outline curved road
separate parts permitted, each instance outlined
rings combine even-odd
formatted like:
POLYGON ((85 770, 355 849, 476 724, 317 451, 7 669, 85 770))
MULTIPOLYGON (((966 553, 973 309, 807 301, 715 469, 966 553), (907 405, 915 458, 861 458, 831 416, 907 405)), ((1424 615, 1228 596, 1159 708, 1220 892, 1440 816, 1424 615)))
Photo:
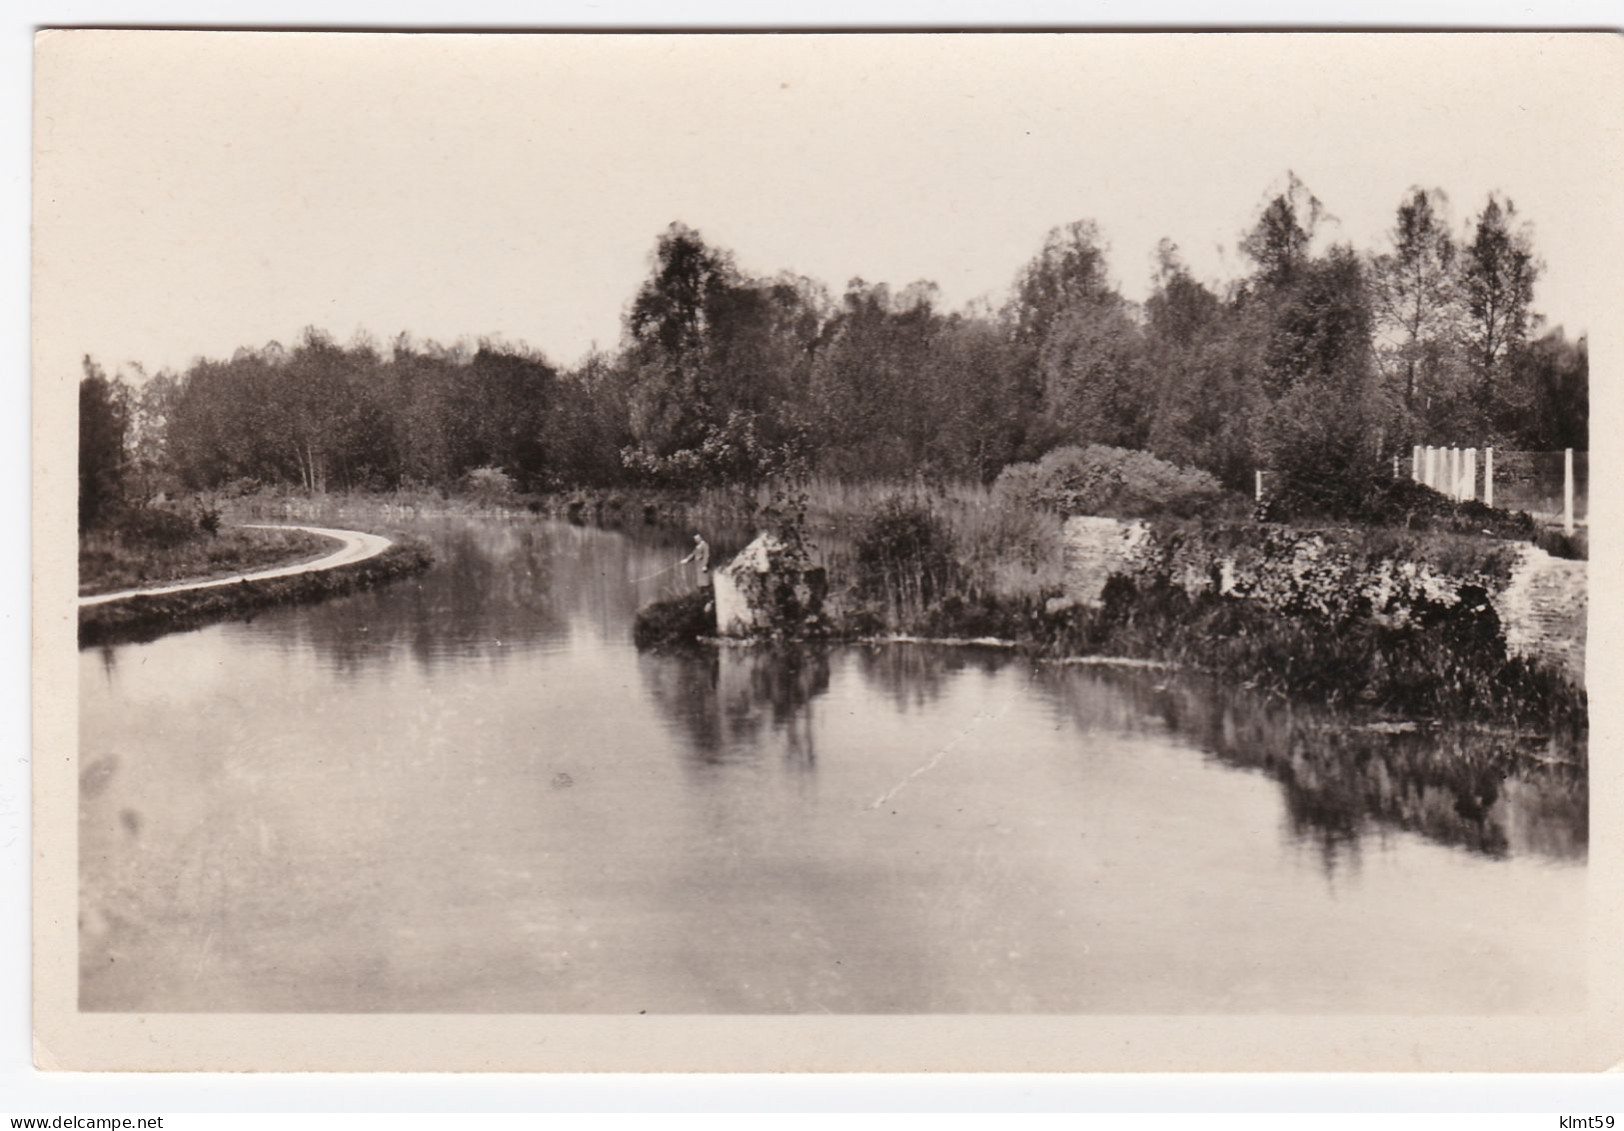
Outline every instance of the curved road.
POLYGON ((301 530, 340 541, 343 546, 327 555, 312 561, 219 578, 79 597, 78 602, 80 608, 141 596, 158 595, 234 584, 244 581, 258 581, 329 569, 362 561, 380 554, 392 544, 391 540, 378 535, 354 531, 308 526, 293 526, 274 524, 246 524, 249 528, 301 530))

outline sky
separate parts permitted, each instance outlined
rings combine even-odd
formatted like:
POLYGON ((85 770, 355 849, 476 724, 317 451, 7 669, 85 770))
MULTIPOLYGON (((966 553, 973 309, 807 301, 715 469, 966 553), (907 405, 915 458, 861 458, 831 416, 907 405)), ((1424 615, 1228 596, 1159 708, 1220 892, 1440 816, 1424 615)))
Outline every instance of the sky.
POLYGON ((150 372, 321 328, 338 337, 522 340, 563 365, 618 342, 622 310, 644 277, 656 235, 675 219, 697 228, 754 274, 793 270, 841 290, 852 277, 899 286, 932 279, 950 308, 986 296, 997 303, 1053 225, 1092 218, 1109 239, 1112 274, 1130 299, 1146 296, 1158 240, 1172 238, 1199 278, 1221 282, 1245 269, 1234 246, 1265 200, 1293 170, 1338 220, 1325 234, 1363 249, 1379 247, 1410 185, 1444 188, 1461 230, 1492 189, 1513 198, 1546 265, 1535 306, 1574 335, 1599 325, 1617 295, 1602 284, 1620 205, 1621 114, 1617 93, 1624 37, 1539 35, 459 36, 46 32, 36 51, 35 367, 72 381, 86 353, 112 369, 137 361, 150 372))

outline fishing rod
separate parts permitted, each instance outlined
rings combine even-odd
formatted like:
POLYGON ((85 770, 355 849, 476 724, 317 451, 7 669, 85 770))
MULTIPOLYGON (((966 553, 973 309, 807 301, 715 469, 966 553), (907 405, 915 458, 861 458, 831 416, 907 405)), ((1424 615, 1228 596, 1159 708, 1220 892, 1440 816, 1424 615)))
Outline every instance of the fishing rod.
POLYGON ((676 562, 658 571, 635 578, 631 579, 631 583, 639 583, 659 576, 672 570, 685 563, 683 562, 676 562))

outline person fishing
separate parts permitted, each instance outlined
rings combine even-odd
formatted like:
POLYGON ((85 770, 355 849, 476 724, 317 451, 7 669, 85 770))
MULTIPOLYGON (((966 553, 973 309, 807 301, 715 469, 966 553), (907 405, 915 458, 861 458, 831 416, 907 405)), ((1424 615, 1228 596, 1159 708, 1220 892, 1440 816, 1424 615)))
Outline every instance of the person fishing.
POLYGON ((708 565, 710 554, 710 547, 701 534, 695 533, 694 538, 694 548, 679 564, 694 562, 698 569, 698 588, 702 590, 708 588, 710 584, 708 565))
POLYGON ((705 594, 705 611, 709 614, 715 601, 711 600, 710 591, 710 543, 699 535, 693 535, 693 549, 681 562, 692 562, 700 568, 700 582, 697 590, 705 594))

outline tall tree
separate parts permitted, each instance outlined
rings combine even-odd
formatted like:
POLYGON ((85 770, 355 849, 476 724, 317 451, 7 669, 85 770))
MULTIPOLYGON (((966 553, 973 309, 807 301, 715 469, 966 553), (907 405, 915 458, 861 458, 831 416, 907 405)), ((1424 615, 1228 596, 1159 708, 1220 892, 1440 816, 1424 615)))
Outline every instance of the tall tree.
POLYGON ((1257 266, 1256 279, 1264 288, 1278 288, 1290 285, 1309 256, 1312 241, 1321 223, 1330 218, 1321 203, 1294 172, 1288 171, 1286 187, 1265 203, 1253 227, 1241 239, 1241 249, 1257 266))
POLYGON ((915 285, 894 296, 887 285, 850 280, 839 311, 830 321, 814 374, 813 407, 819 432, 828 446, 823 465, 834 473, 858 476, 906 475, 919 467, 936 430, 931 418, 931 399, 936 377, 930 367, 936 338, 945 322, 935 310, 933 288, 915 285))
POLYGON ((1405 409, 1416 411, 1418 390, 1429 366, 1436 367, 1456 329, 1456 246, 1449 229, 1447 198, 1441 190, 1413 188, 1399 206, 1389 238, 1391 249, 1373 259, 1372 292, 1384 344, 1383 357, 1399 375, 1405 409))
POLYGON ((130 417, 127 392, 116 379, 110 379, 90 357, 83 358, 84 374, 79 385, 79 530, 87 530, 103 518, 119 500, 126 462, 125 447, 130 417))
POLYGON ((1020 270, 1004 314, 1012 349, 1012 393, 1029 425, 1023 429, 1025 456, 1034 457, 1054 443, 1138 433, 1141 424, 1124 399, 1125 387, 1138 378, 1131 360, 1138 346, 1137 331, 1123 299, 1108 277, 1107 244, 1096 222, 1081 220, 1050 230, 1039 253, 1020 270))
POLYGON ((1146 358, 1154 383, 1146 445, 1153 453, 1174 463, 1202 467, 1233 487, 1247 487, 1258 464, 1258 432, 1267 415, 1267 402, 1260 377, 1261 367, 1257 336, 1243 333, 1245 321, 1215 293, 1192 276, 1171 241, 1163 240, 1158 248, 1154 288, 1146 304, 1146 358))
POLYGON ((1050 230, 1040 251, 1018 274, 1008 309, 1016 340, 1039 348, 1057 320, 1068 311, 1108 301, 1116 294, 1107 277, 1107 248, 1099 227, 1093 220, 1080 220, 1050 230))
POLYGON ((707 244, 699 232, 675 222, 658 238, 649 277, 641 286, 626 315, 626 345, 636 372, 632 425, 642 447, 651 455, 665 457, 679 450, 699 448, 708 427, 725 419, 727 406, 719 404, 706 356, 714 342, 714 322, 738 276, 730 255, 707 244))
POLYGON ((1324 256, 1314 257, 1311 246, 1321 224, 1331 219, 1321 203, 1294 173, 1288 173, 1286 188, 1265 203, 1252 229, 1244 235, 1240 246, 1255 265, 1254 273, 1242 288, 1236 310, 1245 331, 1260 338, 1265 382, 1271 396, 1280 397, 1302 382, 1350 371, 1350 361, 1365 361, 1370 326, 1369 299, 1357 260, 1344 248, 1334 248, 1324 256))
POLYGON ((1471 240, 1465 246, 1460 280, 1465 314, 1464 334, 1478 388, 1479 409, 1491 420, 1499 413, 1499 382, 1509 357, 1527 340, 1535 282, 1542 268, 1534 252, 1530 228, 1519 222, 1513 202, 1491 194, 1481 212, 1473 219, 1471 240))
POLYGON ((1585 336, 1569 341, 1561 327, 1556 327, 1519 351, 1513 365, 1514 377, 1523 388, 1518 400, 1529 405, 1515 439, 1521 446, 1537 449, 1573 448, 1585 451, 1589 447, 1588 342, 1585 336))
POLYGON ((1118 299, 1075 307, 1061 316, 1052 327, 1042 347, 1040 358, 1045 408, 1073 441, 1129 448, 1142 447, 1146 439, 1153 400, 1140 330, 1125 303, 1118 299))

